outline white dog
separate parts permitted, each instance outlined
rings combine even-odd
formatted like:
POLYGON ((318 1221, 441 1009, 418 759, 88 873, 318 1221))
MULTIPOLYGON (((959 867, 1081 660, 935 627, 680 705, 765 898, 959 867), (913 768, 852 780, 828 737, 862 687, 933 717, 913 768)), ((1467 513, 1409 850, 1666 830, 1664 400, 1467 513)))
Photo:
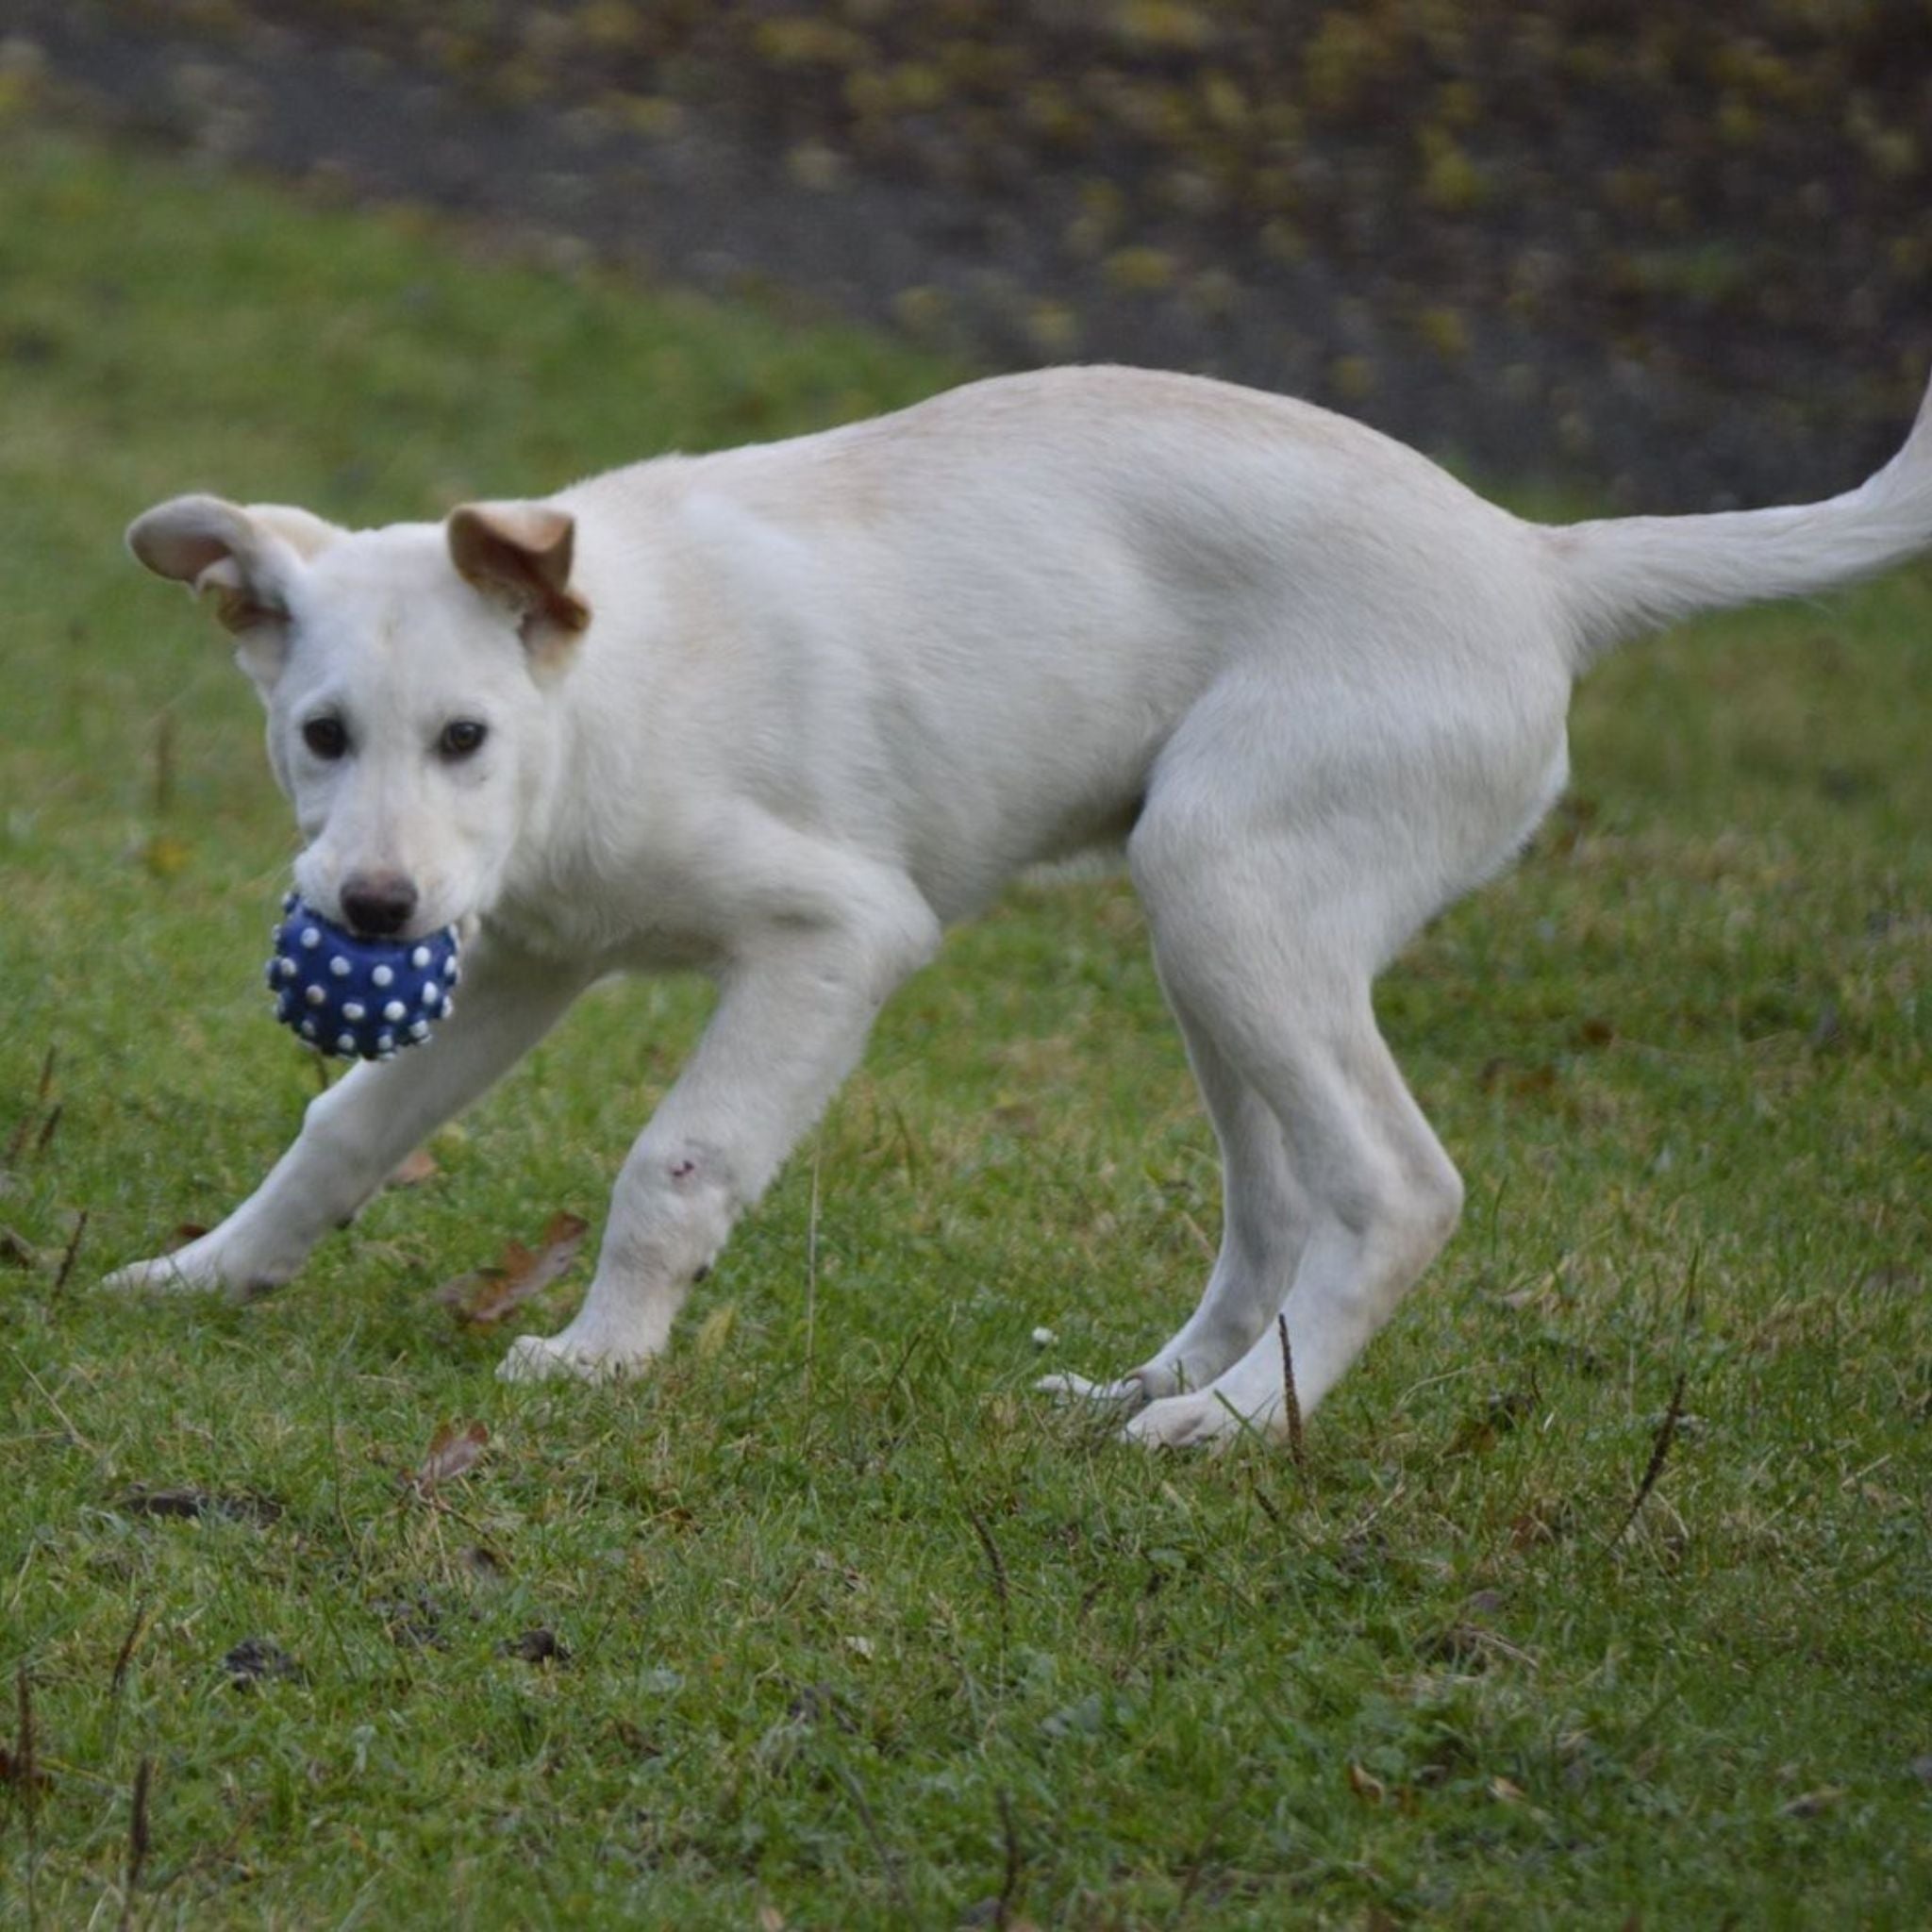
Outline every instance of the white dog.
POLYGON ((1128 1433, 1162 1444, 1285 1424, 1278 1313, 1287 1320, 1298 1408, 1310 1411, 1424 1271, 1457 1224, 1463 1188, 1376 1031, 1371 982, 1424 921, 1510 860, 1563 788, 1572 682, 1612 641, 1695 610, 1819 591, 1890 566, 1932 544, 1932 395, 1898 458, 1857 491, 1808 508, 1541 527, 1494 508, 1398 442, 1319 409, 1201 378, 1093 368, 984 381, 882 419, 771 446, 647 462, 535 501, 460 508, 446 522, 347 533, 304 511, 183 496, 140 517, 128 541, 149 569, 212 595, 267 706, 269 756, 308 841, 294 870, 305 899, 346 926, 408 937, 458 921, 472 939, 459 1009, 424 1048, 356 1070, 312 1104, 293 1147, 225 1223, 175 1254, 121 1271, 119 1284, 256 1291, 287 1280, 429 1131, 486 1091, 599 975, 628 969, 701 968, 719 990, 702 1043, 625 1162, 586 1304, 559 1336, 518 1340, 501 1369, 508 1378, 635 1372, 663 1349, 684 1295, 857 1061, 882 1001, 1020 868, 1122 841, 1224 1162, 1224 1243, 1197 1309, 1169 1342, 1117 1382, 1056 1378, 1062 1391, 1134 1408, 1128 1433))

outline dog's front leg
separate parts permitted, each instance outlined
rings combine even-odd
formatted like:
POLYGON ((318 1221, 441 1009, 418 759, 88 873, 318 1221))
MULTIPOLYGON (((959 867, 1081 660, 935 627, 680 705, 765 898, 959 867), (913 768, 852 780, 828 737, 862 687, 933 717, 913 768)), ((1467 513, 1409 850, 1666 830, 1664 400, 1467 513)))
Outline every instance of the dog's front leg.
POLYGON ((222 1289, 242 1299, 290 1280, 323 1236, 349 1220, 421 1139, 474 1101, 547 1031, 582 987, 582 978, 484 939, 468 952, 459 997, 431 1041, 389 1061, 361 1063, 309 1104, 298 1137, 257 1191, 220 1225, 175 1253, 127 1266, 107 1279, 109 1288, 135 1290, 222 1289))
POLYGON ((859 1058, 877 1009, 893 987, 929 957, 939 939, 937 921, 908 886, 891 910, 829 930, 776 931, 723 976, 718 1006, 692 1058, 633 1148, 618 1179, 598 1267, 580 1313, 558 1336, 519 1338, 498 1371, 506 1381, 569 1375, 591 1378, 634 1372, 660 1353, 691 1285, 707 1270, 740 1213, 755 1202, 859 1058))

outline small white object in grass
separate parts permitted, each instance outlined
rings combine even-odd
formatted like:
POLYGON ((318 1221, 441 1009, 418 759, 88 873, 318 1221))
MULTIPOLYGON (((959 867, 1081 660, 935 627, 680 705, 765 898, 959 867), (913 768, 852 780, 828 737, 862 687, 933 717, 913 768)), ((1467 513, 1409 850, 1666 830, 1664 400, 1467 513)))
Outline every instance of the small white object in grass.
POLYGON ((1056 1331, 1046 1326, 1036 1326, 1031 1332, 1031 1341, 1037 1348, 1044 1349, 1056 1345, 1058 1340, 1056 1331))

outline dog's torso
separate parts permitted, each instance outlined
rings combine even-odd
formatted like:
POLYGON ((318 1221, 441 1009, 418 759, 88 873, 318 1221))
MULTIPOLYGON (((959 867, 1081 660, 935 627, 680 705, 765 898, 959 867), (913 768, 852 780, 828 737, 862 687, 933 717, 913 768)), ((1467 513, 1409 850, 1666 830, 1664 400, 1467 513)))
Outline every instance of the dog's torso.
POLYGON ((1217 681, 1239 706, 1242 670, 1299 701, 1257 711, 1256 729, 1273 729, 1282 812, 1305 794, 1344 810, 1353 784, 1386 784, 1395 739, 1433 798, 1447 785, 1469 804, 1452 871, 1474 872, 1516 837, 1559 760, 1571 667, 1542 570, 1541 533, 1481 501, 1412 451, 1326 412, 1199 379, 1093 369, 982 383, 891 417, 786 443, 643 464, 579 485, 554 499, 577 519, 576 581, 596 615, 559 703, 554 789, 493 919, 574 954, 594 942, 617 964, 691 964, 743 928, 741 845, 776 824, 903 866, 944 922, 976 912, 1018 869, 1125 837, 1175 727, 1217 681))

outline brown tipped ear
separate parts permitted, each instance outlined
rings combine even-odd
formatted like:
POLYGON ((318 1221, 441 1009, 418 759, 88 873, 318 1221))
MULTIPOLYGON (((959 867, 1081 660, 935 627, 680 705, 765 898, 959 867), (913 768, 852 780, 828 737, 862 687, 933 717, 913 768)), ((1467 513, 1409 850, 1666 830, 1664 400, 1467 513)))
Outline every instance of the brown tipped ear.
POLYGON ((197 596, 212 596, 220 622, 232 632, 246 633, 286 619, 288 585, 300 565, 341 533, 332 525, 304 510, 282 506, 265 506, 245 509, 211 496, 192 495, 175 498, 147 511, 130 525, 125 538, 134 556, 156 575, 188 585, 197 596))
POLYGON ((591 608, 570 586, 575 525, 569 513, 540 503, 503 503, 462 506, 451 513, 446 525, 447 543, 456 569, 473 586, 510 607, 520 619, 526 643, 542 655, 552 655, 590 624, 591 608))

